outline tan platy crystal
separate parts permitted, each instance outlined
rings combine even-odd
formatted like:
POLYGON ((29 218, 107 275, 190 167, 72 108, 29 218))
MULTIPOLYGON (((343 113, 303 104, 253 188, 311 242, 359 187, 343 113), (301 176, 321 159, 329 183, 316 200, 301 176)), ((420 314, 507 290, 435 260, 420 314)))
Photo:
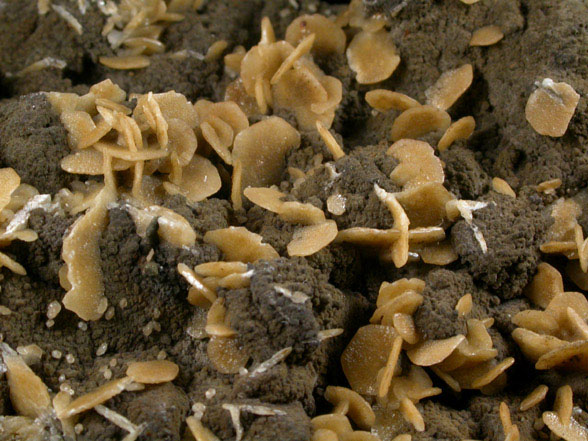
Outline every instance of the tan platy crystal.
POLYGON ((566 273, 575 284, 581 289, 588 292, 588 273, 583 272, 578 261, 569 261, 566 267, 566 273))
MULTIPOLYGON (((54 409, 56 413, 60 413, 72 402, 72 398, 70 394, 64 391, 60 391, 53 397, 52 404, 54 409)), ((64 418, 60 420, 62 429, 66 437, 70 437, 72 439, 76 439, 75 428, 75 418, 64 418)))
POLYGON ((147 37, 131 37, 124 41, 123 44, 126 47, 135 51, 142 50, 145 55, 150 55, 156 53, 161 53, 165 51, 165 45, 159 41, 155 39, 147 37))
POLYGON ((450 356, 453 351, 465 340, 465 336, 460 335, 442 340, 427 340, 406 351, 407 355, 412 362, 418 366, 430 366, 441 363, 445 359, 450 356))
POLYGON ((244 189, 243 194, 253 203, 269 211, 276 213, 280 213, 284 203, 281 199, 287 195, 281 192, 275 187, 271 187, 267 188, 263 187, 248 187, 244 189))
POLYGON ((25 268, 17 262, 4 253, 0 252, 0 268, 5 267, 9 269, 16 274, 22 275, 26 275, 27 273, 25 268))
POLYGON ((513 441, 510 435, 514 426, 513 426, 510 413, 510 410, 506 402, 502 401, 499 406, 499 415, 503 430, 504 433, 508 441, 513 441))
POLYGON ((383 28, 389 22, 387 18, 384 14, 377 14, 373 16, 366 16, 364 6, 362 0, 352 0, 349 5, 346 20, 349 22, 344 24, 356 28, 360 28, 365 31, 371 32, 375 32, 383 28))
POLYGON ((334 136, 330 133, 323 123, 317 120, 316 125, 317 130, 322 138, 327 148, 335 160, 337 160, 346 155, 342 148, 336 140, 334 136))
POLYGON ((274 74, 270 80, 270 84, 273 85, 277 84, 285 73, 291 69, 297 61, 310 52, 314 43, 315 37, 315 33, 311 33, 303 37, 292 52, 284 59, 282 63, 274 74))
POLYGON ((346 42, 346 36, 342 29, 336 24, 323 15, 317 14, 311 15, 301 15, 292 21, 286 30, 285 40, 293 46, 297 46, 302 39, 311 34, 315 34, 315 39, 312 50, 313 54, 322 56, 334 53, 342 54, 345 50, 346 42))
MULTIPOLYGON (((380 372, 380 382, 378 386, 378 397, 382 398, 387 396, 391 385, 391 382, 398 364, 401 350, 402 350, 403 338, 400 334, 394 340, 386 365, 380 372)), ((411 317, 407 313, 406 316, 411 317)))
POLYGON ((197 274, 203 277, 224 277, 228 276, 232 274, 241 273, 245 273, 248 268, 246 263, 240 262, 210 262, 197 265, 194 270, 197 274))
POLYGON ((350 433, 345 433, 339 436, 340 441, 380 441, 380 439, 376 436, 367 431, 356 430, 350 433))
POLYGON ((272 24, 268 16, 264 16, 261 21, 261 35, 260 44, 265 45, 271 44, 276 42, 275 32, 272 24))
POLYGON ((245 288, 250 286, 251 278, 253 274, 253 269, 244 273, 234 273, 218 279, 218 286, 222 288, 231 289, 236 289, 245 288))
POLYGON ((296 148, 300 145, 300 133, 280 117, 271 117, 252 125, 238 134, 235 139, 233 150, 234 159, 240 161, 243 168, 241 184, 243 189, 249 186, 256 187, 263 187, 278 183, 285 168, 285 156, 291 149, 296 148))
POLYGON ((172 362, 167 360, 152 360, 154 361, 138 362, 133 362, 129 364, 126 373, 134 382, 145 384, 155 384, 173 381, 177 376, 179 372, 179 366, 172 362))
POLYGON ((564 135, 573 116, 580 98, 580 95, 568 84, 564 82, 555 83, 552 79, 546 78, 541 83, 537 83, 538 87, 530 96, 527 102, 525 110, 526 119, 538 134, 554 137, 560 137, 564 135))
POLYGON ((323 211, 309 203, 302 203, 294 201, 284 202, 280 199, 286 195, 273 188, 256 188, 248 187, 244 192, 246 197, 261 207, 278 214, 284 220, 291 223, 296 223, 304 225, 314 225, 324 223, 326 219, 323 211))
POLYGON ((450 147, 454 142, 460 139, 468 139, 473 133, 475 129, 475 122, 474 118, 470 116, 466 116, 461 118, 450 125, 439 141, 438 146, 438 151, 443 151, 450 147))
POLYGON ((408 279, 404 278, 391 283, 387 282, 383 282, 380 287, 377 302, 378 307, 382 306, 407 291, 413 291, 418 293, 422 293, 425 287, 425 283, 422 279, 414 278, 408 279))
POLYGON ((158 228, 158 234, 160 238, 177 247, 192 247, 195 243, 197 235, 187 220, 182 216, 170 209, 156 205, 152 205, 142 209, 138 209, 134 207, 129 207, 129 212, 135 223, 137 228, 137 232, 141 237, 145 236, 147 229, 153 219, 157 218, 158 228))
POLYGON ((20 178, 18 174, 11 168, 2 168, 0 171, 0 210, 4 209, 10 202, 12 193, 17 189, 20 184, 20 178))
POLYGON ((503 39, 504 35, 502 31, 499 26, 493 25, 489 25, 476 30, 472 34, 469 44, 471 46, 489 46, 494 44, 498 42, 503 39))
POLYGON ((572 308, 583 320, 588 320, 588 301, 582 293, 574 292, 564 292, 558 294, 552 299, 547 307, 545 312, 551 315, 559 322, 561 326, 565 326, 566 320, 568 320, 568 308, 572 308))
POLYGON ((260 259, 270 260, 280 257, 271 245, 262 243, 263 237, 249 231, 244 227, 227 227, 229 228, 208 231, 204 237, 204 241, 216 245, 223 253, 226 260, 231 261, 240 261, 246 263, 254 262, 260 259))
POLYGON ((99 58, 100 63, 107 67, 118 70, 126 70, 139 69, 144 68, 150 65, 150 60, 148 57, 141 55, 122 56, 108 57, 103 56, 99 58))
POLYGON ((319 430, 314 430, 312 436, 311 441, 338 441, 339 439, 337 433, 331 430, 327 429, 317 429, 319 430))
POLYGON ((339 435, 352 432, 353 430, 348 418, 346 415, 335 413, 327 414, 314 417, 311 421, 311 424, 314 431, 323 430, 328 430, 333 432, 339 435))
POLYGON ((413 319, 411 315, 403 313, 395 313, 393 316, 393 321, 392 321, 394 328, 406 343, 411 344, 416 344, 419 340, 419 336, 413 319))
MULTIPOLYGON (((99 151, 92 149, 83 149, 69 155, 62 159, 60 164, 62 169, 67 172, 74 174, 97 175, 102 175, 104 172, 103 166, 104 162, 103 154, 99 151)), ((115 171, 127 170, 133 166, 132 162, 117 158, 112 161, 112 169, 115 171)))
POLYGON ((96 97, 93 92, 80 96, 74 93, 49 92, 45 94, 56 111, 60 116, 63 112, 79 110, 89 113, 93 115, 96 113, 95 106, 95 101, 96 97))
POLYGON ((248 51, 242 61, 241 66, 241 78, 246 91, 249 96, 255 96, 255 91, 256 83, 268 83, 284 60, 294 51, 294 46, 285 41, 278 41, 255 46, 248 51))
POLYGON ((413 139, 418 138, 428 133, 439 130, 445 131, 449 128, 451 121, 449 114, 442 109, 429 105, 414 107, 408 109, 399 115, 395 120, 392 126, 391 133, 392 140, 395 141, 408 138, 413 139))
POLYGON ((192 158, 189 164, 182 168, 182 176, 180 181, 176 184, 169 182, 164 182, 163 186, 170 195, 179 194, 184 196, 189 200, 193 202, 199 202, 213 195, 219 191, 222 185, 221 179, 218 170, 208 159, 196 154, 192 158))
POLYGON ((374 89, 366 93, 365 98, 369 105, 373 108, 381 112, 385 112, 392 110, 404 111, 414 107, 420 106, 420 103, 407 95, 398 92, 382 89, 374 89))
POLYGON ((103 314, 101 305, 105 299, 100 262, 99 240, 107 222, 108 211, 106 206, 116 198, 111 189, 105 186, 94 202, 94 206, 88 210, 86 214, 78 219, 73 225, 70 232, 63 240, 62 257, 67 267, 67 278, 72 287, 63 298, 62 302, 66 309, 73 311, 84 320, 98 320, 103 314))
POLYGON ((400 231, 393 229, 383 230, 361 227, 355 227, 339 231, 335 242, 347 242, 362 246, 383 248, 390 245, 400 237, 400 231))
POLYGON ((115 144, 103 142, 100 141, 94 144, 93 148, 105 155, 108 155, 115 159, 120 159, 126 161, 145 161, 163 158, 163 157, 167 156, 167 152, 162 149, 150 148, 146 148, 139 150, 132 151, 126 148, 119 147, 115 144))
POLYGON ((325 399, 335 406, 334 413, 341 413, 337 411, 338 408, 347 409, 344 413, 360 428, 365 429, 370 429, 375 420, 375 415, 371 407, 364 398, 356 392, 347 388, 335 386, 328 386, 325 391, 325 399))
MULTIPOLYGON (((410 188, 395 194, 398 200, 404 209, 410 221, 412 228, 426 227, 432 225, 442 225, 447 219, 445 206, 449 201, 455 198, 440 182, 442 169, 441 171, 438 166, 438 159, 432 155, 427 157, 421 162, 424 178, 433 179, 433 182, 423 183, 415 182, 416 185, 410 184, 410 188), (424 173, 431 172, 428 176, 424 173)), ((412 167, 416 168, 416 164, 401 163, 403 169, 399 170, 397 178, 404 172, 409 172, 412 167)))
POLYGON ((104 99, 112 101, 116 103, 120 103, 126 99, 126 92, 121 88, 110 80, 111 79, 106 79, 90 87, 90 93, 94 95, 98 99, 104 99))
MULTIPOLYGON (((198 145, 196 136, 193 129, 189 124, 182 120, 177 118, 171 118, 165 121, 167 125, 167 135, 158 134, 158 139, 167 136, 170 144, 160 141, 159 142, 161 147, 166 148, 170 152, 175 155, 175 159, 182 168, 189 164, 195 153, 198 145)), ((155 130, 158 130, 162 125, 158 123, 155 130)), ((155 100, 152 101, 156 104, 155 100)))
POLYGON ((457 260, 459 257, 449 239, 442 242, 424 245, 417 248, 415 250, 420 256, 423 262, 427 264, 443 266, 443 265, 447 265, 457 260))
POLYGON ((236 74, 240 73, 241 63, 246 53, 244 46, 239 45, 234 48, 232 53, 225 55, 223 59, 225 66, 231 74, 236 74))
POLYGON ((456 305, 455 309, 461 316, 465 316, 471 312, 473 306, 473 302, 472 295, 468 293, 461 297, 458 301, 456 305))
POLYGON ((341 361, 343 371, 352 389, 361 394, 372 395, 376 396, 378 389, 378 372, 385 366, 395 338, 397 335, 396 331, 391 326, 373 325, 368 325, 359 329, 350 342, 342 354, 341 361))
POLYGON ((278 213, 280 217, 287 222, 305 225, 317 225, 327 222, 323 211, 309 203, 302 203, 294 201, 290 201, 288 202, 284 202, 279 209, 278 213))
POLYGON ((414 404, 411 400, 407 398, 403 398, 400 403, 400 409, 405 419, 411 423, 417 432, 423 432, 425 429, 425 424, 424 420, 422 416, 414 404))
POLYGON ((496 177, 495 176, 492 180, 492 186, 494 191, 501 194, 515 198, 516 198, 516 194, 510 185, 504 180, 500 178, 496 177))
MULTIPOLYGON (((388 247, 400 237, 400 232, 395 229, 382 230, 362 227, 356 227, 340 231, 337 236, 336 242, 347 242, 362 246, 380 248, 384 248, 388 247)), ((409 243, 414 243, 437 242, 445 239, 445 233, 443 229, 439 227, 429 227, 425 228, 416 228, 409 231, 409 243)))
POLYGON ((208 49, 205 55, 204 60, 208 62, 214 61, 220 58, 222 54, 228 46, 228 42, 225 40, 218 40, 213 43, 208 49))
POLYGON ((330 244, 337 236, 338 231, 336 222, 332 220, 328 220, 318 224, 306 226, 295 231, 292 241, 288 244, 287 249, 289 256, 309 256, 319 251, 330 244))
POLYGON ((236 135, 242 131, 249 127, 249 122, 246 116, 241 109, 235 102, 229 101, 215 103, 205 100, 199 100, 193 105, 198 115, 200 121, 203 122, 214 116, 215 117, 219 118, 229 125, 233 131, 234 135, 236 135))
POLYGON ((212 336, 209 341, 207 347, 207 355, 215 369, 221 373, 226 374, 233 374, 238 373, 240 369, 244 367, 249 359, 249 355, 245 351, 239 347, 239 344, 236 338, 232 338, 212 336))
POLYGON ((553 368, 559 366, 574 370, 586 372, 588 369, 588 340, 579 340, 581 341, 568 342, 540 356, 535 365, 535 368, 539 370, 544 370, 553 368))
POLYGON ((320 121, 326 128, 330 127, 334 118, 335 111, 342 98, 342 83, 336 78, 327 76, 310 60, 306 58, 298 59, 293 69, 285 71, 279 81, 272 86, 271 91, 274 107, 283 107, 293 111, 297 119, 300 129, 311 130, 316 127, 316 122, 320 121))
POLYGON ((245 114, 236 103, 230 101, 218 103, 213 103, 206 100, 200 100, 193 105, 200 119, 200 129, 203 137, 208 143, 227 164, 232 164, 232 158, 230 150, 233 144, 235 136, 249 126, 249 122, 245 114))
POLYGON ((558 294, 564 291, 563 279, 559 271, 552 266, 544 262, 543 262, 538 265, 537 272, 529 285, 525 289, 525 295, 535 304, 543 308, 546 308, 554 297, 558 294))
POLYGON ((394 263, 397 268, 404 266, 408 260, 409 244, 409 237, 408 232, 410 221, 403 208, 394 195, 385 191, 376 184, 373 185, 377 196, 387 207, 393 216, 394 222, 394 228, 400 232, 400 236, 394 243, 391 248, 391 255, 394 263))
POLYGON ((22 358, 27 365, 33 365, 40 362, 44 351, 36 344, 31 344, 24 346, 17 346, 17 352, 22 358))
POLYGON ((389 33, 382 29, 375 32, 362 31, 355 35, 348 47, 346 53, 349 66, 356 74, 356 80, 361 84, 372 84, 380 82, 390 77, 400 63, 400 58, 389 33))
MULTIPOLYGON (((461 369, 467 373, 467 369, 473 368, 485 362, 492 360, 498 355, 498 351, 494 349, 492 339, 483 321, 476 319, 468 319, 467 324, 468 332, 464 341, 457 347, 455 351, 438 366, 445 371, 451 371, 455 372, 456 369, 461 369)), ((487 370, 483 367, 480 375, 486 374, 487 370)))
POLYGON ((579 313, 575 309, 568 306, 567 309, 567 318, 568 322, 566 327, 569 331, 572 336, 571 338, 578 339, 588 340, 588 324, 585 318, 581 317, 579 313))
POLYGON ((42 417, 49 414, 51 407, 51 401, 47 387, 39 377, 32 371, 18 354, 6 344, 1 345, 2 356, 6 370, 9 392, 12 405, 19 415, 35 418, 42 417))
POLYGON ((435 83, 424 92, 427 98, 427 103, 444 110, 449 109, 470 86, 473 79, 473 69, 471 64, 466 64, 460 67, 443 73, 435 83))
POLYGON ((342 195, 337 193, 332 195, 328 197, 326 203, 328 212, 334 215, 343 215, 346 211, 346 207, 347 199, 342 195))
POLYGON ((573 242, 575 247, 577 247, 576 240, 576 235, 578 222, 577 219, 582 211, 580 206, 575 200, 561 198, 553 204, 551 215, 554 219, 554 222, 549 229, 548 234, 548 239, 557 242, 573 242))
POLYGON ((197 418, 194 416, 190 416, 186 418, 186 423, 196 441, 220 441, 220 439, 214 435, 214 433, 204 426, 199 418, 197 418))
POLYGON ((209 335, 213 336, 226 338, 235 336, 236 332, 228 325, 228 321, 226 319, 226 309, 224 305, 224 298, 217 298, 210 307, 207 313, 207 320, 205 330, 209 335))
POLYGON ((258 114, 260 110, 259 109, 255 97, 248 94, 244 87, 242 78, 239 77, 227 85, 224 97, 225 101, 231 101, 236 103, 247 116, 258 114))
POLYGON ((554 405, 554 410, 558 415, 561 422, 565 425, 569 424, 570 420, 572 416, 573 408, 573 391, 569 385, 565 385, 557 389, 554 405))
POLYGON ((408 290, 390 300, 380 307, 377 308, 370 320, 370 322, 375 324, 380 323, 387 326, 392 326, 394 317, 397 313, 401 313, 411 315, 416 311, 423 301, 423 296, 415 291, 408 290))
POLYGON ((105 402, 124 391, 126 386, 132 383, 132 379, 128 377, 124 377, 124 378, 113 380, 74 400, 66 407, 56 414, 61 419, 70 417, 91 409, 105 402))
POLYGON ((588 430, 579 423, 574 418, 573 417, 567 425, 563 423, 555 412, 548 412, 543 412, 542 419, 546 426, 557 436, 567 441, 584 441, 588 440, 588 430))
MULTIPOLYGON (((34 186, 26 184, 20 184, 14 189, 10 195, 10 200, 8 204, 3 206, 2 207, 15 213, 24 207, 29 200, 30 199, 40 194, 38 190, 34 186)), ((0 171, 1 174, 1 168, 0 171)))
POLYGON ((544 400, 547 394, 549 388, 545 385, 539 385, 530 393, 529 393, 521 403, 519 408, 522 412, 530 409, 537 405, 544 400))
MULTIPOLYGON (((68 133, 68 141, 71 146, 79 146, 82 140, 90 135, 96 128, 96 124, 88 112, 76 110, 65 110, 60 115, 60 119, 68 133)), ((107 127, 104 131, 109 131, 111 127, 107 127)))
POLYGON ((230 196, 234 211, 235 210, 240 210, 243 206, 242 194, 243 184, 243 164, 241 160, 235 160, 233 167, 233 172, 231 178, 231 194, 230 196))
POLYGON ((187 123, 191 128, 195 128, 198 124, 199 120, 198 115, 193 105, 189 102, 185 96, 174 91, 171 91, 163 93, 138 95, 137 104, 133 112, 133 117, 138 123, 141 130, 145 130, 150 127, 145 110, 153 107, 149 103, 149 97, 156 101, 164 119, 167 121, 171 119, 180 119, 187 123))
POLYGON ((560 188, 562 184, 562 183, 561 179, 557 178, 555 179, 548 180, 540 183, 536 186, 536 190, 543 193, 548 194, 554 194, 556 189, 560 188))
POLYGON ((550 315, 542 311, 532 310, 524 310, 516 314, 512 319, 513 324, 519 327, 525 328, 534 332, 541 334, 556 334, 559 329, 559 324, 555 318, 550 315))
POLYGON ((574 412, 573 393, 570 385, 564 385, 557 390, 553 412, 543 412, 543 421, 554 434, 566 440, 575 441, 584 441, 588 440, 588 430, 578 423, 572 416, 574 412))
POLYGON ((502 361, 482 375, 477 377, 471 381, 471 387, 476 389, 481 388, 490 384, 502 374, 511 366, 514 364, 515 360, 513 357, 508 357, 502 361))
POLYGON ((47 435, 44 424, 37 419, 21 416, 3 416, 0 420, 0 433, 8 440, 39 441, 46 439, 47 435))
POLYGON ((100 108, 108 110, 113 111, 119 112, 126 116, 130 115, 132 112, 132 110, 125 106, 109 99, 101 98, 96 98, 95 102, 97 109, 100 108))
POLYGON ((390 176, 393 181, 407 189, 414 188, 430 182, 441 184, 444 182, 444 176, 443 167, 439 158, 435 156, 433 148, 426 142, 409 139, 403 139, 396 142, 388 149, 387 153, 401 162, 393 171, 390 176))
POLYGON ((551 351, 565 346, 566 342, 556 337, 549 335, 542 335, 526 329, 524 328, 516 328, 512 333, 512 337, 519 346, 524 355, 530 360, 535 361, 545 354, 549 353, 551 351))

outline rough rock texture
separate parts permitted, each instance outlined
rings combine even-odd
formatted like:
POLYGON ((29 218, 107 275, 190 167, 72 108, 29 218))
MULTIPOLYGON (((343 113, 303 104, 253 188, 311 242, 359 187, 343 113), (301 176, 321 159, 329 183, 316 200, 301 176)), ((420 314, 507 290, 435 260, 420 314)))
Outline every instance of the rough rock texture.
POLYGON ((545 241, 545 233, 552 220, 541 204, 535 204, 531 199, 515 198, 491 192, 486 199, 488 206, 474 212, 474 223, 482 234, 487 246, 487 253, 483 252, 480 244, 474 235, 473 229, 464 221, 459 221, 451 230, 452 243, 461 260, 468 268, 473 277, 501 297, 507 299, 518 296, 534 274, 540 257, 539 245, 545 241))
POLYGON ((470 275, 465 271, 455 272, 443 269, 438 269, 430 272, 425 280, 426 286, 423 293, 424 301, 414 315, 415 324, 426 338, 442 339, 451 337, 458 334, 463 334, 467 332, 465 318, 459 316, 455 308, 458 300, 466 294, 472 294, 475 307, 469 317, 484 318, 488 315, 488 309, 499 302, 498 298, 476 288, 470 275))
POLYGON ((489 177, 476 160, 473 152, 465 147, 457 143, 439 155, 444 163, 445 177, 445 186, 450 191, 459 199, 465 199, 474 200, 483 195, 490 189, 490 181, 489 177))
POLYGON ((481 396, 473 398, 470 404, 470 410, 474 419, 479 422, 479 430, 478 437, 492 441, 496 441, 504 439, 504 434, 498 413, 500 402, 505 401, 509 406, 512 422, 517 425, 520 433, 521 439, 538 439, 538 433, 533 426, 536 418, 540 417, 541 413, 540 408, 536 406, 524 412, 519 411, 519 409, 521 399, 498 395, 491 397, 481 396))
POLYGON ((54 113, 50 104, 42 93, 0 102, 0 162, 3 167, 13 167, 24 182, 33 185, 42 193, 55 193, 73 180, 73 176, 62 171, 59 162, 64 157, 70 152, 66 142, 67 132, 60 122, 58 115, 54 113))
MULTIPOLYGON (((58 276, 63 238, 75 218, 34 210, 27 225, 40 236, 34 243, 13 242, 1 249, 27 268, 27 277, 0 269, 0 304, 13 312, 0 318, 0 339, 14 348, 35 343, 44 351, 41 361, 31 366, 53 392, 71 385, 77 397, 114 378, 122 378, 130 361, 166 358, 177 363, 181 371, 173 383, 149 386, 143 391, 123 393, 104 404, 145 428, 139 440, 181 441, 194 402, 207 406, 201 421, 223 441, 234 441, 237 432, 224 405, 255 405, 281 411, 285 415, 261 416, 244 409, 239 413, 245 440, 299 441, 311 439, 310 417, 333 409, 323 398, 327 384, 348 385, 340 365, 341 353, 358 328, 369 321, 381 283, 409 276, 425 279, 424 301, 413 317, 422 338, 440 339, 466 332, 466 319, 457 316, 454 306, 465 293, 471 293, 475 304, 469 318, 495 318, 489 332, 500 359, 515 357, 504 391, 489 397, 476 391, 452 392, 433 374, 434 385, 443 388, 443 395, 419 403, 427 428, 419 434, 406 422, 396 429, 412 434, 414 441, 473 439, 496 441, 504 439, 498 413, 499 402, 506 401, 523 439, 549 439, 545 428, 539 434, 533 426, 542 411, 552 409, 556 389, 568 383, 574 391, 574 406, 588 406, 586 374, 533 370, 511 338, 513 315, 531 306, 522 293, 543 257, 538 250, 551 223, 550 206, 558 197, 574 197, 583 208, 579 223, 588 234, 586 184, 588 177, 588 6, 584 0, 490 0, 467 5, 459 1, 410 0, 390 19, 389 32, 402 61, 390 79, 374 85, 358 85, 344 53, 315 58, 322 71, 341 80, 343 93, 331 130, 347 155, 335 162, 315 130, 301 132, 301 147, 288 153, 286 164, 308 174, 301 182, 285 170, 279 187, 288 199, 316 205, 342 229, 353 227, 390 228, 395 222, 374 192, 374 183, 392 193, 402 190, 388 178, 398 162, 385 153, 391 144, 390 128, 399 111, 374 112, 365 100, 365 92, 377 88, 396 90, 426 104, 426 91, 443 72, 470 62, 475 74, 470 89, 448 110, 453 120, 469 115, 476 119, 475 134, 438 154, 444 165, 446 188, 460 199, 488 201, 488 206, 472 215, 489 248, 483 254, 470 226, 461 219, 446 231, 460 259, 443 268, 412 263, 400 269, 378 260, 372 250, 336 243, 307 258, 287 258, 286 247, 298 227, 246 201, 242 210, 233 210, 230 201, 230 166, 222 164, 223 189, 212 198, 193 205, 180 196, 162 197, 158 203, 184 216, 200 237, 210 230, 241 225, 260 235, 283 257, 249 264, 253 274, 249 288, 219 291, 240 347, 250 356, 243 372, 233 375, 218 373, 207 356, 206 311, 186 302, 189 285, 177 272, 178 262, 190 266, 223 259, 220 250, 198 239, 194 247, 176 248, 160 240, 155 221, 141 238, 130 215, 120 206, 109 206, 109 221, 99 245, 109 319, 85 323, 65 308, 48 324, 47 305, 64 297, 58 276), (547 77, 570 84, 582 96, 565 136, 554 139, 536 134, 525 119, 524 107, 537 82, 547 77), (491 47, 469 47, 472 31, 489 24, 499 25, 506 37, 491 47), (521 400, 539 384, 549 385, 549 393, 542 405, 525 412, 518 411, 521 400), (261 374, 249 374, 285 346, 294 349, 286 359, 261 374), (516 200, 492 191, 491 178, 503 177, 517 193, 516 200), (326 200, 336 193, 347 199, 344 215, 326 213, 326 200), (563 180, 555 195, 538 195, 534 185, 553 177, 563 180), (308 301, 294 304, 276 286, 308 295, 308 301), (320 342, 319 331, 343 327, 343 335, 320 342)), ((166 52, 151 56, 151 66, 135 71, 116 71, 99 64, 99 57, 115 54, 101 32, 107 19, 92 1, 84 15, 73 0, 52 0, 72 13, 85 30, 78 36, 53 9, 40 17, 36 0, 5 0, 0 7, 0 113, 0 167, 14 167, 24 182, 52 195, 78 178, 63 172, 58 162, 69 153, 67 134, 40 90, 86 92, 91 85, 109 77, 130 93, 162 92, 173 88, 193 101, 202 98, 223 100, 225 86, 235 78, 225 70, 222 59, 203 60, 208 48, 219 39, 229 43, 224 55, 240 44, 248 49, 259 42, 261 17, 269 16, 279 39, 296 15, 319 12, 331 17, 343 11, 345 1, 292 0, 210 0, 161 33, 166 52), (67 66, 19 75, 20 70, 48 56, 66 61, 67 66)), ((84 429, 78 439, 108 441, 124 438, 125 432, 91 410, 79 417, 84 429)), ((401 2, 397 0, 363 0, 369 11, 389 15, 401 2)), ((4 377, 0 376, 0 415, 14 415, 4 377)), ((297 125, 291 110, 275 109, 274 113, 297 125)), ((433 132, 422 138, 435 147, 441 134, 433 132)), ((558 268, 565 268, 565 257, 548 260, 558 268)), ((577 416, 581 424, 588 424, 586 412, 577 416)))
POLYGON ((61 257, 61 251, 64 235, 67 234, 67 229, 75 222, 75 217, 69 217, 48 213, 41 209, 32 210, 29 220, 29 227, 38 234, 38 240, 31 242, 16 242, 11 245, 18 257, 18 261, 23 263, 26 268, 44 281, 59 286, 59 278, 58 273, 60 268, 64 263, 61 257))
POLYGON ((389 211, 376 195, 374 189, 374 184, 378 184, 383 189, 390 192, 399 191, 398 187, 390 181, 389 176, 397 163, 395 159, 385 154, 387 147, 383 145, 378 145, 354 150, 351 154, 336 161, 331 166, 323 166, 298 186, 293 189, 292 193, 303 202, 310 202, 326 210, 326 201, 332 194, 341 194, 346 200, 346 211, 341 215, 331 215, 341 229, 353 227, 392 228, 393 220, 389 211))

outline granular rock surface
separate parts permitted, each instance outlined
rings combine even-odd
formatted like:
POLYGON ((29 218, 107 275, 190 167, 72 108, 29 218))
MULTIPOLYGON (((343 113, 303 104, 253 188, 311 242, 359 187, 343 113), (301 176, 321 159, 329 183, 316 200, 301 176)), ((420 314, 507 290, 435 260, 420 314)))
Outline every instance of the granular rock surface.
MULTIPOLYGON (((0 380, 0 440, 213 440, 232 441, 381 440, 541 440, 556 436, 544 413, 561 411, 564 394, 584 438, 564 437, 567 441, 588 440, 588 312, 586 264, 588 254, 588 8, 584 0, 497 0, 467 1, 395 0, 215 0, 193 1, 0 0, 0 169, 0 380), (54 403, 35 414, 25 414, 9 381, 14 348, 51 396, 82 397, 111 380, 123 379, 131 362, 168 360, 179 370, 171 380, 129 380, 125 388, 65 420, 54 403), (448 125, 412 119, 404 130, 427 129, 399 141, 393 134, 400 120, 428 103, 443 73, 470 63, 472 81, 448 108, 430 110, 453 122, 472 115, 476 128, 443 148, 437 146, 448 125), (529 96, 548 80, 569 84, 580 96, 563 137, 539 135, 524 116, 529 96), (364 35, 382 36, 401 60, 393 73, 374 82, 359 82, 363 67, 353 63, 353 41, 364 35), (83 296, 91 296, 98 285, 99 319, 85 320, 66 298, 83 286, 83 296), (263 199, 240 187, 240 167, 251 160, 251 174, 273 196, 263 199), (382 109, 366 101, 366 93, 378 89, 404 94, 407 101, 382 109), (489 25, 498 26, 504 38, 488 46, 470 46, 472 33, 489 25), (351 401, 338 402, 331 386, 347 387, 376 418, 366 423, 351 401), (351 423, 340 434, 318 430, 322 416, 335 412, 351 423), (278 119, 293 132, 247 137, 256 127, 278 119), (561 363, 542 369, 541 357, 563 348, 581 348, 561 363), (90 87, 109 79, 126 93, 119 101, 90 87), (308 49, 290 37, 296 31, 306 38, 318 17, 326 17, 308 49), (185 96, 189 107, 165 108, 169 90, 185 96), (140 68, 115 69, 104 59, 148 62, 140 68), (546 396, 527 408, 522 404, 543 384, 546 396), (577 209, 558 217, 556 207, 573 200, 577 209), (336 35, 344 40, 340 51, 323 49, 336 35), (82 144, 106 123, 111 130, 87 145, 82 144), (133 23, 158 8, 157 20, 133 23), (436 220, 429 225, 413 217, 416 212, 436 220), (82 236, 73 257, 66 250, 82 236), (70 164, 76 154, 88 161, 70 164), (295 77, 284 92, 280 83, 295 77), (499 412, 508 407, 511 423, 499 412), (216 185, 204 197, 197 191, 216 185), (289 24, 304 15, 296 30, 289 24), (224 108, 210 104, 234 100, 224 108), (8 168, 21 178, 15 184, 8 168), (81 265, 84 278, 74 279, 81 265), (407 155, 398 151, 408 141, 407 155)), ((369 54, 363 60, 372 70, 381 53, 369 54)), ((546 89, 555 102, 564 103, 556 89, 546 89)))

